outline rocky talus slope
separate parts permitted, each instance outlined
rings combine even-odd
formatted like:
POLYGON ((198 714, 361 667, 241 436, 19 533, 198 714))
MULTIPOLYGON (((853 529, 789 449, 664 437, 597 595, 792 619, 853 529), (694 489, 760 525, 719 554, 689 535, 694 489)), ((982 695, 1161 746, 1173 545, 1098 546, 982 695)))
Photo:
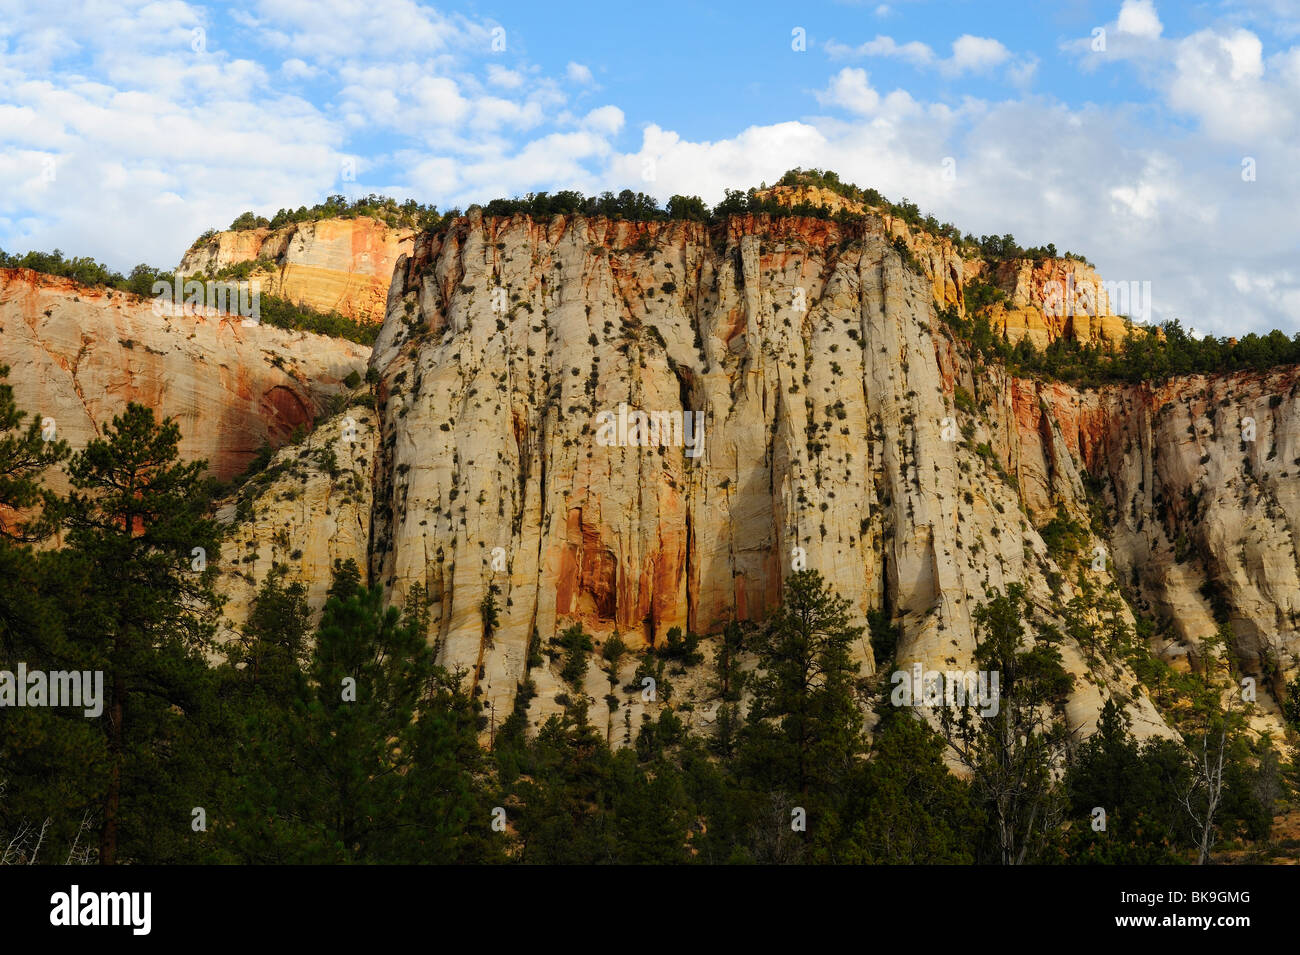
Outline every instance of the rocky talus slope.
POLYGON ((348 341, 263 326, 245 326, 239 316, 155 314, 153 301, 26 270, 0 270, 0 363, 12 367, 9 376, 19 407, 53 420, 57 435, 79 449, 132 400, 149 405, 162 417, 174 416, 181 429, 183 455, 208 460, 213 473, 224 480, 243 470, 264 441, 279 446, 299 427, 309 427, 352 371, 364 374, 370 349, 348 341))
POLYGON ((323 219, 315 222, 292 223, 274 230, 267 228, 220 232, 195 244, 183 257, 177 271, 182 277, 200 273, 212 275, 224 267, 250 261, 265 262, 265 269, 257 273, 262 291, 326 312, 335 311, 364 323, 379 323, 383 318, 389 284, 397 258, 410 250, 414 233, 410 228, 396 228, 369 217, 323 219))

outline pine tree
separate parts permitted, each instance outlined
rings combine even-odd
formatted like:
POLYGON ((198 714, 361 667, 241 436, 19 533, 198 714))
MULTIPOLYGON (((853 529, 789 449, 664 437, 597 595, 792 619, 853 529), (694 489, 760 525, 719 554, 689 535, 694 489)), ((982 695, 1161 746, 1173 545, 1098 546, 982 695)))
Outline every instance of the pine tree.
POLYGON ((1167 740, 1152 739, 1143 747, 1128 733, 1128 718, 1117 702, 1108 698, 1101 711, 1096 732, 1080 744, 1071 759, 1065 778, 1065 790, 1069 796, 1072 822, 1067 842, 1072 862, 1097 861, 1132 864, 1151 864, 1177 862, 1170 850, 1182 840, 1183 821, 1179 818, 1177 797, 1190 775, 1184 750, 1167 740), (1093 829, 1092 816, 1095 809, 1104 810, 1105 829, 1093 829))
POLYGON ((196 726, 192 717, 212 685, 203 654, 210 648, 220 601, 213 590, 220 529, 208 516, 204 462, 179 463, 180 429, 170 420, 158 424, 151 409, 133 403, 69 462, 68 472, 74 489, 69 499, 68 544, 84 596, 72 623, 83 669, 104 670, 107 701, 102 723, 107 745, 108 778, 104 794, 99 845, 102 864, 116 863, 122 844, 129 859, 160 861, 184 850, 179 841, 189 834, 190 808, 199 794, 177 772, 183 766, 201 772, 201 744, 193 735, 196 726))
POLYGON ((360 587, 359 574, 350 561, 340 569, 323 612, 310 669, 313 694, 308 713, 309 756, 314 777, 313 793, 322 800, 323 819, 347 858, 362 860, 381 855, 399 811, 401 777, 410 764, 415 716, 435 671, 431 652, 416 624, 394 607, 385 607, 381 587, 360 587))
MULTIPOLYGON (((32 546, 56 531, 63 501, 44 484, 45 470, 66 458, 68 445, 61 441, 47 440, 39 420, 26 425, 27 415, 17 407, 11 386, 3 381, 9 369, 0 366, 0 581, 0 669, 13 673, 22 662, 30 672, 81 668, 81 655, 67 637, 66 617, 79 595, 62 553, 32 546)), ((82 709, 47 707, 0 708, 0 841, 13 861, 63 863, 81 832, 83 824, 93 819, 95 803, 104 783, 102 739, 82 709)))
POLYGON ((801 795, 829 791, 863 751, 862 714, 854 685, 859 669, 850 656, 853 643, 865 628, 850 624, 849 601, 833 592, 815 569, 794 572, 787 583, 784 603, 770 616, 759 642, 759 675, 753 684, 754 699, 749 716, 749 764, 767 763, 801 795))
POLYGON ((819 832, 813 860, 841 864, 967 864, 974 861, 973 850, 982 821, 972 802, 968 784, 954 776, 943 762, 944 740, 912 711, 888 706, 874 731, 869 760, 859 765, 845 785, 838 829, 819 832))
POLYGON ((222 732, 229 743, 218 752, 226 756, 218 809, 223 824, 219 832, 221 858, 234 862, 268 864, 300 864, 338 862, 344 858, 328 834, 320 813, 312 804, 307 766, 309 737, 306 720, 311 694, 307 676, 309 624, 305 589, 300 583, 285 584, 283 568, 273 568, 260 587, 239 637, 224 646, 226 662, 218 671, 222 732))

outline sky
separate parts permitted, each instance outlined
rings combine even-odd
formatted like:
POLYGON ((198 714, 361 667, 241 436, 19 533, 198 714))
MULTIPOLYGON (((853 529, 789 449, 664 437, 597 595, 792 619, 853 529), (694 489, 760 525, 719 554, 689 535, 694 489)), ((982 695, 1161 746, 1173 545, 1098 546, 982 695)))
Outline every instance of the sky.
POLYGON ((1300 325, 1300 0, 1088 0, 680 3, 417 2, 413 0, 265 0, 243 3, 116 0, 0 1, 0 249, 90 255, 124 272, 138 262, 173 267, 194 238, 250 209, 264 216, 339 195, 379 193, 449 208, 532 191, 624 189, 721 199, 724 189, 770 183, 794 166, 826 168, 977 235, 1012 233, 1023 247, 1047 244, 1086 254, 1107 281, 1151 282, 1151 317, 1221 336, 1300 325))

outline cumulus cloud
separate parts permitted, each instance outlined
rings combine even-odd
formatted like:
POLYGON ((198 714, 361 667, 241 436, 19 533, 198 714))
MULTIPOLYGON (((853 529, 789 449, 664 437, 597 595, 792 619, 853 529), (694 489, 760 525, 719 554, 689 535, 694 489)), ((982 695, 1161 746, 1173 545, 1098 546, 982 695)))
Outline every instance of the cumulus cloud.
POLYGON ((604 106, 590 111, 582 120, 582 127, 611 136, 617 133, 622 127, 625 119, 623 111, 614 106, 604 106))
POLYGON ((870 115, 878 109, 881 99, 879 95, 870 85, 867 72, 859 68, 845 68, 833 77, 827 89, 823 92, 817 94, 819 101, 824 104, 838 106, 858 115, 870 115))
POLYGON ((525 78, 521 72, 509 69, 497 64, 488 64, 487 71, 489 84, 503 89, 516 90, 524 85, 525 78))
POLYGON ((321 72, 319 68, 310 65, 298 58, 291 58, 281 63, 281 72, 288 78, 292 80, 308 80, 319 76, 321 72))
POLYGON ((1118 32, 1140 37, 1154 39, 1161 35, 1163 28, 1152 0, 1125 0, 1118 15, 1117 26, 1118 32))
POLYGON ((959 75, 963 73, 985 71, 1003 63, 1010 58, 1010 52, 1002 43, 994 39, 965 34, 952 43, 952 56, 940 63, 940 70, 951 75, 959 75))

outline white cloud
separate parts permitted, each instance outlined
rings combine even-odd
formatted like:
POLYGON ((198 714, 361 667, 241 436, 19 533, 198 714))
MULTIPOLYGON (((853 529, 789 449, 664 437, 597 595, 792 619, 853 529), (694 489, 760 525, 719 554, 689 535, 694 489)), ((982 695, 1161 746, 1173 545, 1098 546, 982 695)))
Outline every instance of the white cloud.
POLYGON ((1014 86, 1023 88, 1031 85, 1037 73, 1039 61, 1036 56, 1029 55, 1021 58, 1008 65, 1006 73, 1007 79, 1014 86))
POLYGON ((608 105, 591 110, 582 120, 581 125, 585 128, 610 136, 618 133, 623 126, 625 117, 622 110, 612 105, 608 105))
POLYGON ((846 67, 833 77, 826 91, 817 94, 819 101, 825 104, 838 106, 860 115, 868 115, 874 113, 880 105, 880 95, 870 86, 867 72, 863 69, 846 67))
POLYGON ((1010 52, 1003 44, 995 39, 965 34, 952 43, 952 57, 939 63, 941 71, 950 75, 960 75, 964 73, 986 71, 1003 63, 1010 58, 1010 52))
POLYGON ((1151 155, 1142 170, 1133 180, 1114 185, 1108 192, 1112 202, 1110 212, 1119 221, 1128 216, 1145 223, 1156 220, 1163 202, 1177 201, 1182 198, 1176 186, 1178 171, 1170 160, 1160 155, 1151 155))
POLYGON ((593 76, 591 70, 585 65, 572 61, 568 63, 566 70, 566 76, 572 82, 581 85, 590 85, 593 81, 593 76))
POLYGON ((303 80, 308 80, 319 76, 321 72, 319 68, 310 65, 298 58, 291 58, 281 63, 281 71, 288 79, 303 80))
POLYGON ((1285 131, 1294 133, 1296 119, 1297 86, 1288 71, 1293 61, 1285 56, 1274 61, 1277 71, 1276 82, 1268 82, 1260 39, 1248 30, 1237 29, 1224 33, 1203 30, 1178 42, 1175 48, 1172 70, 1166 89, 1169 106, 1195 116, 1207 131, 1218 138, 1242 142, 1243 147, 1252 149, 1263 140, 1272 139, 1285 131))
MULTIPOLYGON (((1012 54, 1001 42, 995 39, 964 34, 951 44, 951 56, 941 59, 930 46, 920 41, 900 43, 890 36, 880 35, 855 47, 831 40, 824 45, 828 55, 835 59, 877 57, 898 59, 920 68, 936 68, 946 76, 957 76, 971 72, 984 72, 1009 60, 1012 54)), ((1021 76, 1025 75, 1026 67, 1031 74, 1037 62, 1028 57, 1020 66, 1021 76)))
POLYGON ((525 78, 519 71, 506 68, 498 64, 489 64, 487 68, 488 80, 491 85, 508 90, 517 90, 525 84, 525 78))
POLYGON ((881 56, 901 59, 919 66, 929 65, 935 61, 936 57, 934 52, 927 44, 917 41, 900 44, 890 36, 878 35, 873 39, 855 47, 849 47, 834 41, 828 41, 825 45, 828 54, 835 58, 881 56))
POLYGON ((1152 0, 1124 0, 1117 21, 1117 28, 1119 32, 1142 38, 1155 39, 1161 35, 1163 28, 1152 0))

